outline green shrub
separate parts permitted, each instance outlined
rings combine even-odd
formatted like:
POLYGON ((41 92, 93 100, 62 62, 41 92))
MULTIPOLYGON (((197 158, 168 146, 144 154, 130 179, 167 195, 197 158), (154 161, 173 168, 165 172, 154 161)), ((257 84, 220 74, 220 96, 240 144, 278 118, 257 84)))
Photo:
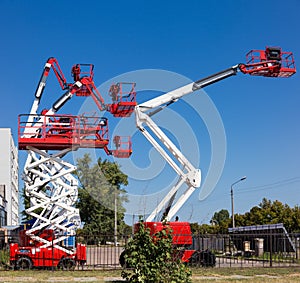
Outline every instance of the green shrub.
POLYGON ((170 229, 168 225, 164 223, 164 228, 153 236, 150 235, 150 229, 146 228, 140 220, 139 229, 132 239, 131 238, 125 246, 124 257, 126 264, 122 271, 122 277, 129 282, 158 283, 191 283, 191 270, 177 257, 173 255, 177 254, 172 246, 172 237, 170 229))
POLYGON ((9 263, 9 250, 5 249, 4 250, 0 250, 0 265, 8 265, 9 263))

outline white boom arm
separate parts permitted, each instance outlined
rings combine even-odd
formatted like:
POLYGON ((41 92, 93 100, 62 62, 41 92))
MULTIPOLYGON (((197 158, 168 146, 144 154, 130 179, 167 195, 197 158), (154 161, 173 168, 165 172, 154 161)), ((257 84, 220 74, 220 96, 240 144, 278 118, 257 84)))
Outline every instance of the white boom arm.
POLYGON ((189 84, 174 90, 155 98, 138 105, 143 113, 151 109, 159 107, 165 104, 169 104, 176 101, 180 98, 195 91, 229 77, 233 75, 236 75, 239 69, 239 64, 220 72, 213 75, 189 84))
POLYGON ((239 71, 239 64, 228 69, 192 83, 186 85, 155 98, 135 106, 136 122, 137 127, 146 138, 170 165, 179 176, 179 180, 148 217, 145 221, 153 221, 156 216, 165 208, 164 219, 169 220, 174 216, 192 194, 196 188, 200 187, 201 181, 201 173, 200 169, 195 168, 176 146, 164 133, 150 117, 184 96, 209 85, 234 75, 239 71), (188 187, 171 208, 171 202, 173 202, 175 194, 184 183, 186 183, 188 187), (154 136, 142 125, 145 124, 152 132, 154 136), (178 166, 178 161, 182 167, 178 166), (165 148, 162 147, 163 144, 165 148))

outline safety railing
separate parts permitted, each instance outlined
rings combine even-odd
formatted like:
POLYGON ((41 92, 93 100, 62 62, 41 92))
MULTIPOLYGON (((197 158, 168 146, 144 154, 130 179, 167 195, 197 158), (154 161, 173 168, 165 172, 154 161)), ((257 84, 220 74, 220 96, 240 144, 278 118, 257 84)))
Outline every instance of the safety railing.
POLYGON ((56 149, 58 150, 70 147, 77 147, 100 148, 106 147, 109 141, 108 130, 108 122, 106 118, 100 117, 75 116, 69 115, 33 115, 24 114, 19 115, 18 124, 18 135, 19 149, 25 149, 30 146, 40 149, 56 149))

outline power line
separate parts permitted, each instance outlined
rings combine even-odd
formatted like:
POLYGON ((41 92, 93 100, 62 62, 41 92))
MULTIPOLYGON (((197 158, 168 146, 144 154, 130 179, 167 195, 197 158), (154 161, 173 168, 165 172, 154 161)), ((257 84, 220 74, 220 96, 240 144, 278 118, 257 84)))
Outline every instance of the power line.
POLYGON ((237 192, 238 194, 250 192, 263 190, 272 189, 278 187, 284 186, 295 183, 300 182, 300 177, 295 177, 291 178, 282 180, 272 183, 261 185, 251 187, 247 187, 241 190, 238 190, 237 192))
MULTIPOLYGON (((240 194, 252 192, 264 190, 267 190, 284 186, 295 183, 300 182, 300 177, 294 177, 292 178, 280 180, 279 181, 267 184, 259 185, 251 187, 242 188, 242 189, 235 190, 235 195, 238 194, 240 194)), ((214 201, 218 198, 220 198, 220 195, 217 196, 217 197, 206 199, 205 202, 210 202, 214 201)), ((231 194, 230 193, 229 191, 227 192, 228 191, 224 192, 223 196, 227 196, 231 194)))

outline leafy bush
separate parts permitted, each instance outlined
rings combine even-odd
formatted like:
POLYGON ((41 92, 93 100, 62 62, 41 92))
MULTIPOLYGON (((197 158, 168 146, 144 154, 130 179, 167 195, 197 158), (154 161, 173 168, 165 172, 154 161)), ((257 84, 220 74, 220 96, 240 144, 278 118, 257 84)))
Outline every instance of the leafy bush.
POLYGON ((140 221, 139 229, 135 235, 128 242, 125 247, 124 255, 125 263, 125 267, 122 271, 122 277, 129 282, 158 283, 191 283, 191 270, 176 256, 176 252, 172 246, 172 234, 169 226, 165 223, 163 229, 154 235, 150 236, 150 229, 144 227, 142 220, 140 221))
POLYGON ((0 250, 0 265, 8 265, 9 263, 9 250, 7 249, 3 249, 5 250, 0 250))

